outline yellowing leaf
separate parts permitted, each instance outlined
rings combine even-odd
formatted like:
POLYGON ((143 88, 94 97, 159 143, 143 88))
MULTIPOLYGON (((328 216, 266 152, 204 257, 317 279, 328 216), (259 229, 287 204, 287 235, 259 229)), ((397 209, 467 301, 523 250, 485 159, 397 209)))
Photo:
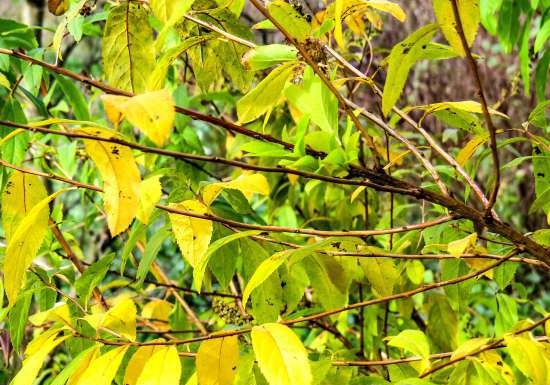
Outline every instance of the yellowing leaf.
POLYGON ((113 349, 91 361, 89 365, 75 384, 76 385, 111 385, 126 352, 129 346, 121 346, 113 349))
POLYGON ((159 348, 159 346, 151 345, 148 345, 139 347, 129 360, 126 367, 124 379, 123 383, 126 385, 136 385, 138 379, 146 363, 152 355, 155 350, 159 348))
POLYGON ((154 15, 160 20, 165 23, 170 22, 172 24, 182 18, 189 9, 193 2, 189 0, 151 0, 150 5, 154 15))
POLYGON ((79 381, 83 374, 84 374, 90 363, 94 361, 98 356, 100 352, 100 347, 101 346, 97 345, 90 349, 75 370, 70 376, 66 384, 67 385, 76 385, 79 381))
POLYGON ((428 340, 424 333, 418 330, 404 330, 396 336, 388 337, 388 345, 391 346, 401 348, 414 354, 422 357, 419 371, 422 372, 429 366, 429 362, 430 348, 428 340))
POLYGON ((450 242, 448 245, 447 249, 450 254, 456 257, 459 257, 467 251, 467 250, 475 245, 477 241, 477 233, 472 233, 464 238, 450 242))
POLYGON ((489 133, 484 133, 486 134, 477 135, 466 144, 460 151, 456 158, 458 164, 464 166, 468 160, 472 157, 476 150, 487 141, 489 140, 489 133))
POLYGON ((359 258, 359 262, 374 292, 378 296, 387 296, 393 294, 393 288, 395 283, 399 278, 399 274, 392 259, 387 258, 369 257, 367 258, 359 258))
POLYGON ((223 189, 235 189, 241 191, 246 198, 250 200, 254 193, 258 193, 262 195, 269 195, 270 191, 269 185, 266 178, 261 174, 243 174, 234 180, 227 182, 220 182, 209 184, 203 188, 203 199, 206 204, 210 205, 223 189))
POLYGON ((17 374, 10 383, 10 385, 28 385, 33 383, 37 376, 40 369, 52 350, 70 336, 64 336, 57 338, 60 329, 51 329, 35 338, 28 346, 25 352, 26 357, 23 362, 21 370, 17 374))
POLYGON ((161 175, 156 175, 143 180, 141 183, 140 190, 139 204, 136 215, 140 222, 147 224, 155 206, 161 198, 162 194, 162 187, 160 181, 161 175))
POLYGON ((539 342, 533 340, 529 337, 524 337, 508 335, 504 335, 504 339, 509 353, 514 363, 520 371, 533 381, 533 385, 547 385, 550 380, 547 360, 545 356, 545 346, 539 342))
MULTIPOLYGON (((456 26, 457 22, 453 11, 452 0, 433 0, 433 6, 434 12, 440 27, 446 39, 459 56, 465 56, 465 52, 456 26)), ((480 21, 480 17, 479 0, 456 0, 461 22, 468 47, 471 47, 475 39, 480 21)))
POLYGON ((253 327, 251 334, 253 348, 259 368, 270 385, 308 385, 312 384, 312 375, 306 349, 298 337, 291 329, 284 325, 275 323, 269 323, 253 327))
POLYGON ((450 360, 456 359, 455 358, 467 356, 471 353, 475 352, 490 342, 490 338, 474 338, 468 340, 458 347, 453 353, 450 360))
POLYGON ((152 320, 150 321, 158 330, 167 330, 170 328, 168 322, 158 322, 161 321, 168 321, 169 315, 173 309, 173 305, 167 301, 158 299, 154 299, 149 302, 143 307, 142 312, 142 317, 152 320))
POLYGON ((133 300, 128 298, 119 302, 105 313, 101 326, 115 332, 123 337, 128 339, 131 341, 135 341, 136 337, 136 308, 133 300))
POLYGON ((30 174, 26 174, 15 170, 10 177, 7 182, 2 195, 2 222, 6 240, 8 244, 17 227, 23 219, 30 211, 32 207, 42 200, 47 197, 47 193, 39 177, 30 174))
POLYGON ((115 125, 119 123, 122 117, 126 117, 127 120, 146 134, 153 142, 159 146, 163 145, 169 136, 175 119, 175 108, 173 99, 171 94, 168 90, 162 89, 162 90, 145 93, 132 97, 126 97, 115 95, 103 95, 102 99, 104 103, 107 115, 115 125))
POLYGON ((246 123, 256 119, 268 111, 277 104, 286 83, 292 74, 296 64, 292 62, 281 65, 272 70, 257 86, 241 98, 237 103, 237 114, 240 123, 246 123))
MULTIPOLYGON (((92 140, 84 140, 86 151, 97 167, 104 182, 104 205, 107 216, 108 226, 112 236, 116 236, 128 228, 136 214, 139 203, 139 193, 141 180, 139 171, 131 150, 127 147, 118 144, 92 140)), ((117 135, 107 130, 96 128, 82 128, 77 131, 103 138, 117 135)))
POLYGON ((181 374, 181 364, 178 352, 175 346, 161 346, 154 349, 154 351, 145 364, 135 385, 179 385, 181 374))
POLYGON ((35 204, 21 221, 14 232, 9 242, 5 252, 4 266, 3 271, 5 288, 10 304, 15 303, 19 292, 24 283, 26 269, 31 265, 43 241, 48 229, 48 225, 49 211, 48 204, 67 189, 58 191, 35 204))
POLYGON ((370 7, 390 14, 402 23, 406 20, 406 15, 405 13, 399 4, 385 0, 366 0, 365 3, 370 7))
POLYGON ((148 21, 148 13, 145 7, 135 2, 127 1, 111 9, 105 25, 102 46, 103 65, 107 83, 115 87, 138 94, 146 91, 148 77, 155 67, 155 56, 153 38, 153 32, 148 21))
POLYGON ((33 325, 38 326, 42 325, 46 322, 59 322, 68 325, 72 325, 69 306, 64 303, 60 303, 62 304, 57 304, 52 308, 45 311, 36 313, 29 317, 29 320, 33 325))
POLYGON ((196 362, 198 383, 202 385, 232 385, 235 377, 239 357, 238 340, 238 336, 229 336, 229 337, 210 339, 202 342, 197 353, 196 362))
POLYGON ((422 58, 423 52, 431 41, 437 30, 437 24, 428 24, 414 32, 404 40, 393 47, 387 59, 388 63, 388 70, 382 98, 382 110, 385 116, 391 111, 398 99, 405 85, 410 70, 415 63, 422 58))
POLYGON ((10 82, 9 81, 5 76, 5 75, 0 73, 0 86, 1 86, 9 90, 11 86, 10 82))
MULTIPOLYGON (((419 109, 426 110, 427 113, 431 113, 443 110, 449 109, 453 109, 479 114, 483 114, 482 107, 480 103, 473 101, 469 100, 467 101, 445 102, 427 104, 429 105, 416 106, 409 109, 419 109)), ((489 108, 489 113, 500 116, 504 118, 508 118, 508 116, 494 109, 489 108)))
POLYGON ((335 0, 334 5, 334 19, 335 23, 334 32, 334 37, 336 41, 341 49, 345 48, 345 44, 342 31, 342 16, 344 5, 344 0, 335 0))
MULTIPOLYGON (((205 254, 209 245, 213 230, 212 222, 208 220, 170 213, 169 216, 175 237, 184 259, 188 261, 190 265, 194 267, 198 264, 205 254)), ((195 200, 188 200, 175 204, 170 204, 171 208, 203 214, 208 213, 208 208, 200 202, 195 200)))

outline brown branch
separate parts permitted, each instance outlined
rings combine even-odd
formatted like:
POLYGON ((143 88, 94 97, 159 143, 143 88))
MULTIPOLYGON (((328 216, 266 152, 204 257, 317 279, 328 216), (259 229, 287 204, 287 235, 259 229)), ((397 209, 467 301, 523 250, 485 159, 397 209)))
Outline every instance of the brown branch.
POLYGON ((456 23, 454 24, 459 36, 466 55, 468 64, 473 75, 482 107, 482 111, 486 122, 490 137, 490 147, 493 161, 494 183, 493 188, 489 196, 489 200, 486 206, 487 215, 490 215, 497 198, 500 185, 500 164, 497 145, 496 134, 496 128, 494 127, 488 105, 483 88, 481 77, 475 59, 474 59, 468 44, 459 12, 457 0, 451 0, 454 18, 456 23))

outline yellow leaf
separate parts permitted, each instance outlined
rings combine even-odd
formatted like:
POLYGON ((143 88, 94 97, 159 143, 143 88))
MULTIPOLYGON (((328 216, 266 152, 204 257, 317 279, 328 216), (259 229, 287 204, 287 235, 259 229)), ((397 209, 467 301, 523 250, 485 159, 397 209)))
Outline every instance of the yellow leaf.
POLYGON ((375 257, 370 257, 366 258, 359 258, 359 262, 376 296, 381 297, 393 294, 393 289, 395 284, 399 278, 399 273, 392 259, 375 257))
POLYGON ((269 323, 253 327, 251 334, 253 348, 260 370, 270 385, 308 385, 312 384, 312 377, 310 365, 308 359, 307 351, 298 337, 291 329, 284 325, 275 323, 269 323))
POLYGON ((140 187, 140 195, 139 204, 136 215, 139 220, 140 221, 145 224, 149 224, 149 219, 152 213, 155 206, 159 201, 162 195, 162 187, 160 181, 161 175, 156 175, 143 180, 140 187))
POLYGON ((54 322, 59 322, 67 325, 71 325, 71 318, 69 306, 65 303, 61 303, 52 308, 45 311, 36 313, 29 317, 29 320, 33 325, 38 326, 43 325, 44 323, 49 321, 54 322))
POLYGON ((154 299, 146 304, 143 308, 141 313, 142 317, 152 320, 153 325, 160 330, 167 330, 170 328, 168 322, 157 322, 160 321, 168 321, 169 315, 173 309, 173 305, 166 301, 158 299, 154 299))
MULTIPOLYGON (((457 28, 456 29, 457 21, 454 15, 452 3, 453 0, 433 0, 433 7, 436 18, 445 38, 453 48, 457 54, 464 57, 465 53, 457 28)), ((457 0, 458 9, 462 26, 468 47, 471 47, 475 39, 480 21, 480 17, 479 0, 457 0)))
MULTIPOLYGON (((128 228, 136 214, 139 203, 139 193, 141 180, 139 171, 131 150, 127 147, 118 144, 92 140, 84 140, 86 151, 97 167, 104 182, 104 204, 107 217, 108 226, 112 236, 116 236, 128 228)), ((105 129, 93 128, 83 128, 76 131, 104 138, 116 137, 116 134, 105 129)))
POLYGON ((368 6, 377 10, 385 12, 390 14, 402 23, 406 20, 406 15, 401 6, 396 3, 385 0, 367 0, 366 3, 368 6))
POLYGON ((197 353, 196 362, 198 382, 202 385, 232 385, 236 373, 239 355, 238 342, 237 336, 231 336, 223 338, 218 338, 202 342, 197 353))
POLYGON ((61 329, 50 329, 37 337, 30 343, 26 349, 25 354, 26 358, 23 361, 21 370, 17 374, 10 383, 10 385, 28 385, 33 383, 37 376, 40 369, 50 353, 53 349, 70 336, 64 336, 56 338, 61 329))
POLYGON ((487 133, 476 136, 472 139, 461 149, 456 158, 458 164, 464 166, 468 160, 472 157, 476 150, 482 145, 489 139, 489 135, 490 134, 487 133))
POLYGON ((269 185, 267 179, 261 174, 243 174, 234 180, 227 182, 220 182, 209 184, 203 188, 203 199, 206 204, 210 205, 223 189, 235 189, 241 191, 245 197, 249 200, 251 199, 253 194, 256 193, 263 195, 269 195, 270 191, 269 185))
MULTIPOLYGON (((409 109, 419 109, 426 110, 426 113, 431 113, 443 110, 450 109, 455 109, 463 111, 468 112, 479 114, 483 114, 483 112, 481 104, 475 101, 467 100, 468 101, 445 102, 434 103, 425 105, 416 106, 409 109)), ((504 118, 509 118, 507 115, 496 110, 489 107, 489 113, 500 116, 504 118)))
POLYGON ((31 208, 42 200, 47 197, 47 192, 38 176, 23 173, 15 170, 8 180, 2 195, 2 220, 6 241, 9 243, 17 227, 26 215, 30 212, 31 208))
POLYGON ((9 90, 11 86, 10 82, 9 81, 5 76, 4 74, 0 73, 0 85, 9 90))
POLYGON ((334 37, 336 41, 341 49, 345 48, 345 44, 342 31, 342 16, 344 4, 344 0, 335 0, 334 5, 334 19, 335 23, 334 30, 334 37))
POLYGON ((91 361, 89 365, 75 384, 76 385, 111 385, 126 352, 129 346, 121 346, 113 349, 91 361))
POLYGON ((105 313, 101 326, 115 332, 123 337, 128 339, 131 341, 135 341, 136 337, 136 308, 133 300, 128 298, 119 302, 105 313))
POLYGON ((471 247, 475 246, 477 239, 477 233, 472 233, 464 238, 450 242, 448 245, 447 249, 450 254, 456 257, 460 257, 462 255, 471 247))
POLYGON ((125 117, 130 123, 138 128, 148 136, 153 142, 159 146, 163 145, 169 136, 175 119, 175 108, 172 96, 168 90, 162 89, 162 90, 144 93, 133 97, 126 97, 115 95, 103 95, 102 97, 108 117, 115 125, 119 123, 122 117, 125 117))
MULTIPOLYGON (((203 219, 190 217, 171 213, 169 216, 175 237, 184 259, 188 261, 194 268, 199 262, 207 251, 213 231, 213 226, 211 221, 203 219)), ((207 214, 208 208, 200 202, 195 200, 187 200, 176 204, 170 204, 169 206, 176 209, 195 212, 201 214, 207 214)))
POLYGON ((178 352, 175 346, 161 346, 156 348, 150 358, 145 364, 137 381, 136 385, 177 385, 180 383, 181 371, 181 364, 178 352))
POLYGON ((416 330, 404 330, 397 335, 387 338, 389 341, 387 345, 400 348, 422 357, 422 361, 420 363, 418 369, 421 374, 431 364, 429 363, 430 347, 429 342, 426 336, 422 331, 416 330))
POLYGON ((513 362, 522 373, 533 381, 533 385, 547 385, 550 380, 548 368, 548 361, 545 357, 545 346, 541 343, 532 339, 530 336, 525 337, 521 336, 505 335, 504 340, 513 362))
POLYGON ((126 385, 136 385, 139 377, 146 363, 152 355, 155 350, 159 348, 159 346, 150 345, 139 347, 129 360, 127 366, 125 370, 125 374, 123 383, 126 385))
POLYGON ((88 367, 90 363, 96 359, 100 352, 100 347, 101 346, 97 345, 91 349, 83 358, 81 362, 75 370, 71 375, 66 384, 67 385, 76 385, 88 367))
POLYGON ((11 238, 6 249, 3 269, 5 289, 10 304, 15 303, 19 292, 24 283, 26 269, 31 265, 43 241, 48 229, 48 225, 49 211, 48 204, 60 194, 67 191, 67 189, 60 190, 36 203, 18 225, 11 238))

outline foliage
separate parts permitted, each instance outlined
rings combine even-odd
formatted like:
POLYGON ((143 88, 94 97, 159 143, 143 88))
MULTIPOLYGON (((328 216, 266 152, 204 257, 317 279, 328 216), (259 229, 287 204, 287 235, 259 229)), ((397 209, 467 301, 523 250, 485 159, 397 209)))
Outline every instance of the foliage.
POLYGON ((57 25, 52 34, 14 20, 0 19, 0 172, 2 224, 0 306, 2 364, 0 382, 13 384, 88 385, 118 384, 217 385, 443 384, 546 385, 550 380, 548 272, 550 268, 550 131, 547 119, 547 78, 550 61, 550 1, 433 0, 433 19, 389 46, 384 37, 391 27, 406 22, 413 5, 385 0, 333 0, 312 8, 302 1, 138 0, 48 0, 48 8, 57 25), (436 100, 408 105, 404 98, 414 73, 441 61, 468 68, 469 78, 463 80, 478 90, 469 100, 436 100), (527 117, 488 100, 488 90, 501 91, 482 68, 497 54, 519 61, 527 117))

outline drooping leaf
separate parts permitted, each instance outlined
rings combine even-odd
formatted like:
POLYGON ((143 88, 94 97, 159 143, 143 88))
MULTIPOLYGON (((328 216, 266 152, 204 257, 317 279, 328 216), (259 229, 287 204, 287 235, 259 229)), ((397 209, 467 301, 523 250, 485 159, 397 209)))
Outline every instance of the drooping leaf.
POLYGON ((282 44, 269 44, 271 45, 258 46, 246 52, 242 59, 243 65, 248 69, 256 71, 268 68, 280 63, 296 60, 297 56, 297 49, 293 46, 282 44))
POLYGON ((282 0, 274 0, 268 4, 267 8, 272 17, 294 38, 301 42, 305 40, 310 34, 311 30, 311 26, 307 19, 302 15, 288 3, 282 0))
POLYGON ((181 364, 178 352, 175 346, 159 346, 154 349, 154 351, 146 362, 137 380, 136 385, 177 385, 180 383, 181 371, 181 364))
POLYGON ((198 382, 202 385, 232 385, 237 371, 239 357, 238 340, 237 336, 228 336, 230 337, 217 338, 202 342, 198 350, 196 360, 198 382))
MULTIPOLYGON (((188 216, 171 213, 169 215, 173 232, 183 257, 191 266, 196 267, 204 256, 208 248, 213 230, 213 226, 211 221, 204 219, 196 218, 188 216)), ((181 210, 190 211, 200 214, 208 213, 208 208, 203 204, 196 200, 187 200, 176 204, 172 203, 170 207, 181 210)))
POLYGON ((424 371, 429 365, 430 346, 427 338, 425 334, 418 330, 408 330, 401 331, 398 335, 392 337, 388 337, 388 345, 391 346, 400 348, 422 357, 420 368, 420 372, 424 371))
POLYGON ((532 380, 534 385, 543 385, 548 384, 549 378, 548 361, 545 357, 545 348, 541 343, 533 340, 528 336, 521 336, 505 335, 504 340, 513 361, 520 371, 532 380))
POLYGON ((404 40, 393 47, 387 59, 388 65, 388 70, 382 98, 382 111, 386 116, 396 103, 405 85, 409 72, 412 67, 422 56, 423 50, 427 48, 438 28, 436 24, 428 24, 414 32, 404 40))
MULTIPOLYGON (((449 43, 460 56, 466 56, 457 27, 457 21, 454 16, 452 0, 433 0, 433 4, 434 12, 440 27, 446 39, 449 43)), ((480 21, 480 17, 479 0, 461 0, 456 2, 462 27, 468 46, 470 48, 475 39, 480 21)))
POLYGON ((48 229, 49 208, 48 204, 58 196, 68 190, 60 190, 44 198, 34 205, 16 228, 6 249, 3 269, 5 288, 10 304, 15 303, 18 294, 24 283, 26 270, 32 263, 43 241, 48 229))
POLYGON ((128 121, 146 134, 157 146, 162 146, 166 141, 174 124, 175 116, 174 102, 172 96, 168 90, 164 89, 145 93, 130 98, 116 95, 103 95, 102 98, 108 117, 112 120, 115 125, 119 123, 121 119, 125 117, 128 121))
POLYGON ((309 362, 306 350, 299 338, 290 328, 281 324, 273 323, 268 323, 260 326, 253 327, 251 335, 253 349, 261 371, 270 385, 312 385, 312 376, 309 362))
POLYGON ((477 233, 473 233, 461 239, 450 242, 447 247, 448 252, 455 257, 459 257, 467 251, 467 250, 475 245, 477 241, 477 233))
POLYGON ((376 295, 381 297, 393 294, 393 288, 399 277, 399 274, 392 259, 386 258, 370 257, 368 258, 360 258, 359 262, 364 272, 376 295))
POLYGON ((50 329, 37 337, 28 345, 25 351, 25 358, 23 362, 21 370, 17 374, 10 383, 10 385, 25 385, 32 384, 36 378, 41 367, 43 365, 51 351, 70 336, 65 336, 57 337, 61 329, 50 329))
POLYGON ((74 385, 111 385, 125 354, 129 347, 127 346, 119 346, 108 351, 108 352, 97 357, 92 360, 74 385))
POLYGON ((109 253, 87 268, 75 283, 76 293, 86 305, 93 291, 101 282, 104 278, 112 264, 116 253, 109 253))
POLYGON ((125 1, 110 10, 105 26, 102 45, 103 65, 107 83, 115 87, 138 94, 146 91, 148 77, 155 67, 155 57, 153 41, 153 32, 148 22, 148 12, 143 5, 130 1, 125 1))
MULTIPOLYGON (((104 184, 104 205, 107 216, 108 226, 112 236, 116 236, 128 228, 136 214, 139 203, 141 177, 131 150, 127 147, 117 144, 87 139, 84 140, 86 151, 97 167, 102 177, 104 184)), ((103 138, 109 138, 117 135, 112 132, 98 128, 82 128, 77 131, 103 138)))

